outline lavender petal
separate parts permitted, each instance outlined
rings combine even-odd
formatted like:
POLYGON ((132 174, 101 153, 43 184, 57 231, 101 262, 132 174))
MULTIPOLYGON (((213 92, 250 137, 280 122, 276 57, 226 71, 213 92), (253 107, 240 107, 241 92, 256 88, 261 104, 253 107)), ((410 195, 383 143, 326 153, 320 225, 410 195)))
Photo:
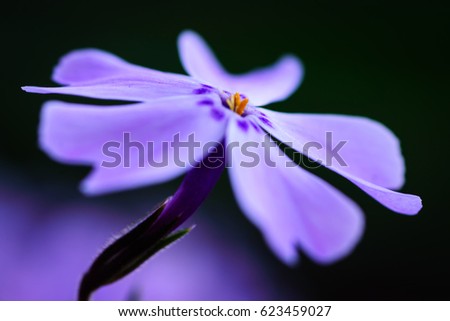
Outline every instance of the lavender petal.
POLYGON ((258 119, 259 124, 278 139, 286 143, 291 143, 295 149, 350 180, 364 191, 386 207, 398 213, 410 215, 417 214, 422 207, 421 200, 418 196, 393 192, 388 188, 397 189, 403 185, 405 168, 399 141, 392 132, 380 123, 363 117, 335 115, 295 114, 281 113, 262 109, 272 123, 271 127, 267 126, 262 120, 258 119), (339 152, 339 157, 330 158, 334 150, 340 142, 345 142, 339 152))
POLYGON ((299 59, 292 55, 286 55, 281 58, 272 66, 254 70, 245 74, 239 75, 233 75, 228 73, 222 66, 204 40, 196 33, 192 31, 185 31, 178 37, 178 46, 180 58, 184 68, 189 75, 201 81, 222 89, 232 92, 239 92, 245 94, 250 100, 252 104, 259 106, 286 99, 298 88, 303 78, 303 67, 299 59))
MULTIPOLYGON (((54 101, 46 103, 42 112, 40 128, 40 146, 53 158, 63 163, 91 165, 95 168, 82 184, 83 191, 88 194, 98 194, 167 181, 187 171, 207 153, 205 145, 222 140, 225 132, 227 117, 217 118, 214 113, 215 106, 197 105, 205 96, 191 96, 179 98, 167 98, 145 103, 112 107, 80 105, 54 101), (184 143, 190 141, 189 147, 180 147, 177 141, 184 143)), ((210 99, 220 106, 220 98, 211 94, 210 99)))
POLYGON ((40 87, 26 86, 21 88, 27 92, 45 94, 64 94, 103 99, 131 101, 146 101, 161 97, 190 94, 203 87, 198 82, 187 76, 162 72, 131 64, 112 54, 96 49, 84 49, 74 51, 64 56, 54 70, 52 78, 55 82, 68 86, 60 87, 40 87))
POLYGON ((227 158, 231 162, 230 177, 235 195, 242 209, 246 215, 262 232, 267 242, 274 252, 285 262, 289 264, 294 264, 298 260, 297 247, 301 249, 314 260, 321 263, 330 263, 343 257, 351 252, 361 237, 364 226, 364 219, 361 211, 356 204, 332 186, 315 176, 297 166, 293 165, 287 156, 282 153, 273 141, 267 140, 270 146, 265 148, 261 145, 264 141, 264 133, 256 130, 250 125, 245 132, 241 130, 237 121, 230 121, 227 135, 228 143, 237 142, 242 145, 246 142, 254 142, 258 144, 255 148, 249 149, 246 157, 239 149, 232 149, 227 158), (254 158, 247 156, 251 153, 258 156, 259 163, 250 165, 254 158), (270 162, 266 160, 270 156, 270 162))

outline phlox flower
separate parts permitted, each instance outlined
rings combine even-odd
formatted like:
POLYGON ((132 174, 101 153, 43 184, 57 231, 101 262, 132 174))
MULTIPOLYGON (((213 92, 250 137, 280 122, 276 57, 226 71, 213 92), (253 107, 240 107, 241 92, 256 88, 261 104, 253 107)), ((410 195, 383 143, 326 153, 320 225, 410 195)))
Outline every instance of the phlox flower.
MULTIPOLYGON (((394 212, 410 215, 416 214, 422 207, 419 196, 396 192, 404 183, 405 167, 398 140, 390 130, 376 121, 362 117, 324 114, 281 113, 261 107, 288 98, 300 85, 304 73, 300 59, 288 54, 271 66, 240 75, 233 75, 226 72, 202 38, 192 31, 184 31, 178 38, 178 48, 182 64, 189 76, 158 71, 131 64, 109 53, 94 49, 76 50, 63 57, 53 72, 53 79, 63 87, 23 87, 24 91, 45 94, 62 94, 128 102, 122 105, 109 107, 51 101, 44 104, 40 126, 40 145, 52 158, 63 163, 88 165, 94 168, 82 184, 82 191, 87 194, 99 194, 160 183, 188 172, 181 188, 167 204, 161 217, 170 216, 167 212, 178 213, 169 220, 178 220, 176 224, 164 230, 164 234, 193 213, 216 183, 223 166, 196 169, 189 160, 192 155, 180 150, 178 157, 190 166, 178 166, 174 160, 175 148, 164 148, 162 142, 171 142, 176 135, 185 140, 193 133, 201 146, 217 141, 214 153, 202 148, 195 149, 193 157, 198 162, 215 153, 216 161, 209 160, 210 165, 223 159, 229 165, 229 175, 236 198, 243 212, 261 231, 268 245, 280 259, 289 264, 298 261, 298 248, 319 263, 330 263, 348 254, 361 237, 365 225, 361 209, 344 194, 320 178, 299 166, 285 166, 291 161, 280 149, 277 143, 284 142, 300 153, 306 153, 307 148, 313 142, 317 148, 308 148, 307 157, 343 176, 377 201, 394 212), (168 158, 168 164, 162 167, 140 166, 137 147, 128 156, 129 166, 103 166, 109 160, 103 151, 104 144, 113 141, 121 141, 124 133, 129 133, 135 142, 154 142, 152 152, 156 159, 168 158), (251 152, 261 160, 256 166, 241 166, 249 160, 240 148, 221 148, 220 143, 229 146, 234 143, 241 146, 249 142, 256 143, 251 152), (332 133, 333 140, 347 142, 339 152, 343 162, 328 158, 333 149, 327 142, 327 133, 332 133), (268 158, 272 162, 261 161, 268 158)), ((115 152, 126 157, 124 147, 120 145, 115 152)), ((152 223, 161 228, 157 221, 152 223)))

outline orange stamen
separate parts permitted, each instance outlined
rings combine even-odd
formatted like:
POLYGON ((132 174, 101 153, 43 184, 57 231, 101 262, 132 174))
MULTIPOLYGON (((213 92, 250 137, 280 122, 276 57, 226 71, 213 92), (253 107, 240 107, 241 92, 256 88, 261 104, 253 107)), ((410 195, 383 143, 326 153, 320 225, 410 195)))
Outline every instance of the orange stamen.
POLYGON ((241 97, 239 93, 237 91, 236 93, 230 96, 226 101, 230 109, 240 115, 242 115, 244 111, 249 100, 248 98, 241 100, 241 97))
POLYGON ((242 115, 249 100, 250 99, 246 98, 240 102, 236 109, 236 113, 239 113, 237 114, 242 115))
POLYGON ((241 102, 240 94, 236 92, 234 95, 234 98, 235 108, 237 105, 238 107, 241 102))

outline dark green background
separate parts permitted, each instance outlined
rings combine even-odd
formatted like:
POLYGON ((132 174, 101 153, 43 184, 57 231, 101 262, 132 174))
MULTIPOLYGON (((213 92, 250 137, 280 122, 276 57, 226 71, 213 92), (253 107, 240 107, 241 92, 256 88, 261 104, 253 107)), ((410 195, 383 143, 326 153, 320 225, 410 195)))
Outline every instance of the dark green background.
MULTIPOLYGON (((407 181, 403 191, 420 195, 425 207, 417 217, 407 217, 390 212, 343 179, 324 170, 317 172, 346 192, 364 208, 368 224, 364 237, 352 255, 336 264, 324 267, 315 264, 304 257, 297 268, 288 268, 274 258, 263 242, 258 231, 244 218, 235 202, 227 178, 223 178, 205 205, 209 214, 207 219, 223 227, 223 236, 242 240, 242 246, 263 256, 274 278, 286 289, 273 299, 373 299, 450 299, 448 262, 450 239, 450 214, 448 208, 448 127, 450 58, 449 41, 449 8, 443 2, 355 1, 313 1, 276 1, 269 5, 259 2, 252 3, 175 1, 149 1, 139 4, 129 1, 90 2, 44 1, 22 1, 2 9, 0 22, 1 50, 1 135, 0 166, 13 172, 16 179, 37 184, 55 199, 82 199, 76 186, 89 170, 55 163, 38 149, 36 133, 41 103, 53 97, 25 94, 18 89, 22 85, 51 85, 50 72, 60 56, 75 48, 96 47, 110 51, 134 63, 166 71, 183 72, 176 52, 176 38, 181 30, 188 28, 198 31, 207 39, 225 66, 232 72, 243 72, 254 67, 269 64, 286 52, 292 52, 303 60, 307 72, 302 87, 290 99, 270 107, 282 111, 350 114, 367 116, 386 124, 400 137, 407 166, 407 181)), ((147 195, 158 192, 171 194, 177 182, 92 199, 88 202, 119 202, 134 210, 136 203, 145 204, 147 195)))

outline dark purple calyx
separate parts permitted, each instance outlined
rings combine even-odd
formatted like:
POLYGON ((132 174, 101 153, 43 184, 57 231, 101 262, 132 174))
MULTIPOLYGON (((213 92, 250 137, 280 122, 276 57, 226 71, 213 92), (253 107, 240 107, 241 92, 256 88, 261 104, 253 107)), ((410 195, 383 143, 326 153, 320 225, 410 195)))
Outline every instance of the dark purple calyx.
POLYGON ((194 213, 206 198, 217 182, 225 166, 225 158, 223 144, 218 144, 211 153, 187 173, 180 186, 173 196, 168 198, 139 223, 130 229, 104 250, 94 261, 89 269, 84 275, 81 282, 78 296, 78 300, 88 300, 93 292, 105 285, 113 283, 128 275, 157 252, 187 234, 193 227, 174 231, 194 213))

